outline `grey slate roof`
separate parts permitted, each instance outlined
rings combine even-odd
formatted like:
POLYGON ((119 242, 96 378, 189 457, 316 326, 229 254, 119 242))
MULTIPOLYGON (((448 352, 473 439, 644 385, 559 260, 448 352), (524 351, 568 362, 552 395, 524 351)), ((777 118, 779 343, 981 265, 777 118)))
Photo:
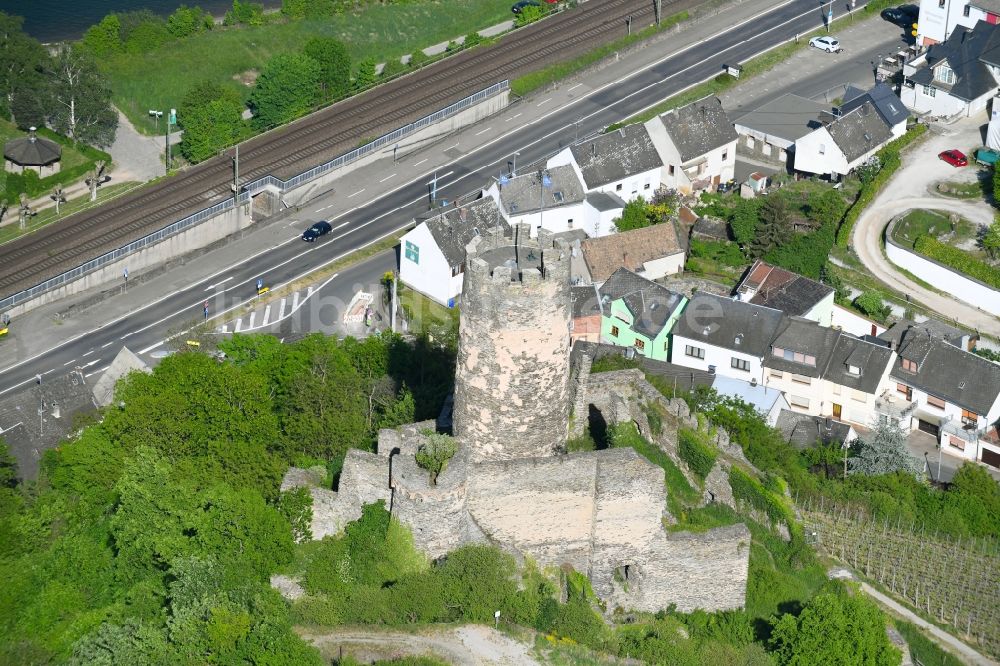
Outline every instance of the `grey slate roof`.
POLYGON ((0 435, 7 443, 11 453, 17 461, 19 478, 32 479, 37 476, 39 462, 44 451, 55 447, 73 432, 73 419, 76 414, 94 410, 95 406, 92 391, 81 372, 75 371, 60 377, 45 377, 40 384, 32 383, 29 387, 0 398, 0 435), (40 420, 39 406, 43 408, 40 420))
POLYGON ((544 200, 544 209, 550 209, 584 201, 584 187, 571 164, 551 168, 547 170, 552 183, 550 187, 544 187, 541 183, 537 172, 525 173, 510 179, 501 189, 500 194, 501 205, 508 217, 538 211, 540 207, 540 199, 544 200))
POLYGON ((476 235, 485 234, 499 225, 505 235, 510 235, 511 227, 501 214, 492 197, 484 197, 464 206, 447 208, 444 212, 424 220, 432 236, 451 266, 460 266, 466 260, 466 247, 476 235))
POLYGON ((772 341, 770 346, 815 357, 815 364, 811 365, 777 357, 769 349, 763 360, 764 367, 815 378, 821 377, 836 345, 840 333, 838 329, 821 326, 816 322, 798 317, 786 317, 781 322, 772 341))
POLYGON ((799 449, 803 449, 815 446, 817 442, 843 444, 850 434, 851 425, 830 418, 808 415, 782 409, 778 417, 775 427, 782 432, 788 441, 799 449))
POLYGON ((644 125, 640 124, 624 125, 617 130, 604 135, 600 135, 571 147, 573 157, 580 170, 587 188, 591 189, 625 179, 630 176, 653 170, 663 165, 644 125))
POLYGON ((670 317, 683 301, 683 296, 644 278, 625 268, 619 268, 600 288, 602 304, 606 307, 618 299, 622 299, 634 319, 632 326, 633 330, 651 339, 656 337, 663 329, 670 317))
POLYGON ((912 327, 928 330, 932 335, 942 338, 947 342, 963 349, 970 339, 978 339, 978 335, 970 333, 935 319, 928 319, 920 323, 915 323, 901 318, 878 337, 897 349, 905 332, 912 327))
POLYGON ((720 296, 699 292, 689 302, 673 329, 673 334, 722 348, 741 352, 751 356, 762 357, 770 352, 770 344, 784 315, 780 311, 720 296))
POLYGON ((61 146, 50 140, 32 135, 32 136, 13 139, 4 144, 4 158, 23 166, 42 166, 51 164, 59 160, 61 156, 61 146))
POLYGON ((954 346, 925 328, 911 326, 902 334, 898 352, 899 356, 890 374, 892 378, 917 388, 980 415, 986 415, 992 407, 1000 393, 1000 365, 954 346), (903 370, 902 359, 915 361, 918 365, 916 373, 903 370))
POLYGON ((1000 14, 1000 0, 972 0, 969 4, 995 14, 1000 14))
POLYGON ((874 87, 867 91, 863 90, 852 85, 848 85, 843 96, 844 100, 840 107, 841 113, 845 114, 861 106, 866 102, 870 102, 888 125, 891 127, 905 121, 910 115, 909 111, 890 87, 883 82, 879 82, 874 87))
POLYGON ((870 102, 866 102, 858 108, 842 116, 827 126, 827 130, 836 144, 844 154, 849 163, 885 144, 893 138, 890 127, 870 102))
POLYGON ((585 199, 594 209, 602 212, 606 212, 624 209, 626 202, 620 197, 614 193, 598 192, 593 192, 586 194, 585 199))
POLYGON ((587 285, 585 286, 575 286, 571 287, 572 316, 575 318, 602 314, 599 290, 593 285, 587 285))
POLYGON ((876 392, 881 378, 892 360, 893 352, 889 348, 863 340, 843 332, 839 337, 822 375, 823 379, 857 390, 871 394, 876 392), (860 375, 850 374, 848 365, 858 367, 861 371, 860 375))
POLYGON ((710 96, 658 116, 680 154, 681 162, 690 161, 737 139, 737 135, 731 121, 723 108, 720 100, 714 96, 710 96))
POLYGON ((751 290, 755 292, 748 300, 752 303, 778 309, 790 316, 803 316, 834 291, 831 287, 792 272, 768 264, 758 259, 748 270, 743 279, 737 287, 736 292, 742 295, 749 294, 751 290))
POLYGON ((791 143, 822 126, 822 117, 829 118, 830 106, 792 94, 785 94, 740 117, 735 121, 737 125, 765 134, 783 139, 791 143))
POLYGON ((930 46, 926 54, 926 63, 909 78, 916 84, 931 85, 965 101, 971 101, 980 97, 998 86, 996 80, 990 72, 986 63, 997 64, 1000 60, 997 26, 980 20, 972 30, 955 28, 944 42, 930 46), (932 68, 945 60, 955 73, 955 83, 950 85, 934 80, 932 68))

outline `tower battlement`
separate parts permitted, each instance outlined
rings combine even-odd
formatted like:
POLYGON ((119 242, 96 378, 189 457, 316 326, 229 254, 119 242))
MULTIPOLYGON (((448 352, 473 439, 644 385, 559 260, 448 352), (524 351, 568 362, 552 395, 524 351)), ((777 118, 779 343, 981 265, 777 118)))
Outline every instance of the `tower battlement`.
POLYGON ((492 231, 477 237, 468 245, 462 299, 454 413, 454 433, 470 447, 471 460, 503 460, 554 455, 566 441, 569 406, 569 366, 571 309, 570 290, 570 250, 568 244, 542 229, 537 239, 530 239, 528 225, 516 225, 508 236, 492 231))

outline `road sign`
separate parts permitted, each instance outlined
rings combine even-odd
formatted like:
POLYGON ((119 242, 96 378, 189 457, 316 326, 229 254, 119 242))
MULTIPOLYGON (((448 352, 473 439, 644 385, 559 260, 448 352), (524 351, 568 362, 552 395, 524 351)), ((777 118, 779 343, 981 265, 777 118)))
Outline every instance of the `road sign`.
POLYGON ((263 288, 263 282, 262 278, 258 278, 256 284, 258 292, 259 291, 263 288))
POLYGON ((128 270, 126 266, 124 269, 123 276, 126 281, 128 278, 128 270))

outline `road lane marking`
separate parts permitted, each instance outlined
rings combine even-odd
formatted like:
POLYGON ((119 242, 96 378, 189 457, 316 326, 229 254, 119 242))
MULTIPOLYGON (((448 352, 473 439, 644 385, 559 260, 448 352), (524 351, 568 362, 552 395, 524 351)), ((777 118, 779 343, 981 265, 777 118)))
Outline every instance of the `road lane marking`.
POLYGON ((205 291, 210 291, 216 288, 226 282, 232 279, 232 276, 229 276, 205 288, 205 291))
POLYGON ((100 359, 95 359, 81 366, 84 370, 85 369, 94 365, 100 362, 102 360, 100 359))
POLYGON ((475 136, 479 136, 491 130, 492 128, 493 127, 488 127, 476 133, 475 136))
POLYGON ((279 321, 284 318, 285 309, 286 305, 286 298, 281 298, 280 303, 278 317, 279 321))
POLYGON ((104 367, 93 371, 89 373, 84 375, 86 379, 94 375, 99 374, 107 370, 109 366, 104 366, 104 367))
POLYGON ((299 301, 299 293, 297 290, 293 295, 292 308, 292 312, 296 311, 298 307, 299 301))
POLYGON ((89 355, 94 353, 96 351, 95 349, 91 349, 83 354, 82 356, 85 357, 89 355))
POLYGON ((162 345, 164 341, 160 341, 138 352, 140 355, 145 354, 162 345))
POLYGON ((69 365, 75 363, 77 359, 73 359, 63 364, 64 367, 69 365))
POLYGON ((112 342, 109 342, 103 345, 102 345, 101 349, 107 348, 107 347, 112 345, 113 344, 113 340, 112 342))
POLYGON ((552 98, 550 97, 551 98, 546 98, 546 99, 540 102, 535 106, 538 107, 539 107, 545 104, 550 101, 551 101, 552 98))
POLYGON ((250 313, 248 326, 247 327, 248 330, 254 328, 254 324, 256 313, 256 311, 254 311, 250 313))
POLYGON ((237 320, 235 325, 234 332, 239 332, 241 331, 242 323, 242 318, 241 318, 237 320))
POLYGON ((460 142, 456 142, 455 144, 443 150, 445 151, 442 152, 448 152, 446 151, 451 150, 458 147, 460 144, 460 142))
POLYGON ((412 166, 418 166, 428 161, 429 158, 426 158, 416 163, 412 166))
POLYGON ((577 88, 581 87, 583 85, 582 83, 578 83, 567 90, 567 92, 571 92, 577 88))
POLYGON ((397 175, 398 174, 394 173, 384 178, 379 181, 381 183, 383 183, 397 175))
POLYGON ((357 191, 352 194, 348 195, 347 199, 348 198, 351 198, 364 192, 366 188, 362 188, 361 190, 357 191))
POLYGON ((263 320, 261 324, 263 326, 267 326, 269 319, 271 310, 271 306, 269 303, 265 308, 263 316, 263 320))

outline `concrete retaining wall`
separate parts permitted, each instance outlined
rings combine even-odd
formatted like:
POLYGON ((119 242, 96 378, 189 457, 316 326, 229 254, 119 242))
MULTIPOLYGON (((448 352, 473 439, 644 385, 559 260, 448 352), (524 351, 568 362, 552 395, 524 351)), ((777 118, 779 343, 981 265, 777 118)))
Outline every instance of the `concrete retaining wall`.
POLYGON ((887 258, 894 264, 906 270, 935 288, 991 314, 1000 316, 1000 292, 979 281, 961 274, 948 267, 898 244, 892 238, 892 231, 896 221, 891 221, 887 228, 885 235, 886 242, 885 246, 887 258))

